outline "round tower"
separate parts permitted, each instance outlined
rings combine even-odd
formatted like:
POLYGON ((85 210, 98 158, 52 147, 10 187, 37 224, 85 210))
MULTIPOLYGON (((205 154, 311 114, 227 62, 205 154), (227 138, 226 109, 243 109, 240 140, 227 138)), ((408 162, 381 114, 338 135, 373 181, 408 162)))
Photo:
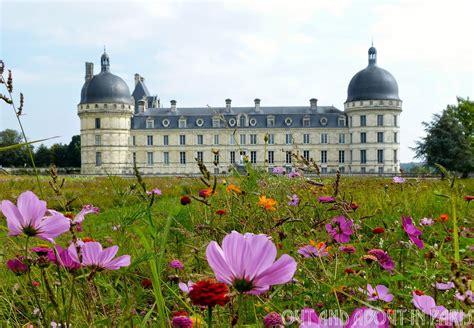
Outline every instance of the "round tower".
POLYGON ((368 49, 368 66, 354 75, 349 84, 347 94, 347 99, 344 106, 348 118, 351 148, 350 159, 350 171, 356 173, 399 173, 399 147, 400 137, 399 133, 400 115, 402 111, 402 103, 398 94, 398 85, 392 74, 377 65, 377 51, 373 46, 368 49))
POLYGON ((132 113, 134 112, 134 106, 129 89, 124 80, 110 72, 110 57, 105 53, 101 57, 101 72, 95 75, 93 71, 93 63, 86 63, 86 70, 85 81, 81 93, 81 100, 78 106, 78 113, 81 124, 81 174, 124 174, 130 168, 129 151, 129 143, 132 113))

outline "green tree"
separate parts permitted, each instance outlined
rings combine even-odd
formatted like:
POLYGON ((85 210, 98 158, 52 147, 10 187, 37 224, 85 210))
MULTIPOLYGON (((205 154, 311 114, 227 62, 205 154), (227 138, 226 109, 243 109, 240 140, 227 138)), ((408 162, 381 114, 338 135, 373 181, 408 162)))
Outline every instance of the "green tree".
POLYGON ((68 167, 80 167, 81 165, 81 156, 80 139, 80 135, 77 135, 73 136, 67 148, 68 163, 68 167))
MULTIPOLYGON (((18 148, 0 152, 0 166, 9 167, 23 167, 31 164, 28 156, 28 152, 27 148, 23 146, 18 148)), ((23 143, 23 138, 20 133, 11 129, 7 129, 0 132, 0 147, 10 146, 23 143)))
POLYGON ((52 154, 49 148, 43 144, 42 144, 36 149, 34 157, 35 162, 38 167, 49 167, 52 162, 52 154))
POLYGON ((464 178, 474 170, 474 103, 468 99, 458 98, 458 105, 448 105, 446 109, 440 114, 435 114, 431 122, 423 122, 427 135, 416 143, 415 150, 417 158, 423 158, 430 167, 439 164, 452 171, 461 172, 464 178))

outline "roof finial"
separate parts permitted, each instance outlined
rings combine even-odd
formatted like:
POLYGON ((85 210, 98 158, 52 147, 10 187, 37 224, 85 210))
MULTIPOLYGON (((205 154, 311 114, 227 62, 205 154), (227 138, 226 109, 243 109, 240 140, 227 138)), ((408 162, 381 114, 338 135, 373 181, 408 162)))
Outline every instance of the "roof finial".
POLYGON ((368 51, 369 59, 369 65, 375 65, 376 63, 376 56, 377 52, 375 47, 373 45, 373 38, 372 41, 372 45, 369 49, 368 51))
POLYGON ((372 35, 372 40, 371 45, 373 48, 373 42, 374 44, 373 39, 374 39, 372 35))
POLYGON ((104 43, 104 55, 106 52, 106 47, 104 43))

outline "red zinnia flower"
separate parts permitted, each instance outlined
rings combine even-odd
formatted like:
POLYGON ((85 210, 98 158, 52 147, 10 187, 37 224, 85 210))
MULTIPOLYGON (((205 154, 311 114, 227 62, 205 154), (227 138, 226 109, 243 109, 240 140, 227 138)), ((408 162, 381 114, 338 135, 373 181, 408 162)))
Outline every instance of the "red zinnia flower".
POLYGON ((226 214, 226 210, 224 209, 220 209, 216 211, 216 214, 220 216, 224 215, 226 214))
POLYGON ((375 234, 380 234, 385 232, 385 229, 382 227, 378 227, 374 228, 372 232, 375 234))
POLYGON ((355 210, 359 208, 359 205, 356 203, 351 203, 350 205, 351 209, 355 211, 355 210))
POLYGON ((474 196, 469 195, 465 195, 467 196, 464 196, 464 200, 468 202, 472 201, 473 199, 474 201, 474 196))
POLYGON ((213 193, 213 189, 211 188, 205 188, 207 189, 203 189, 199 191, 199 196, 203 198, 207 198, 211 196, 213 193))
POLYGON ((419 290, 416 290, 415 288, 414 293, 419 296, 425 295, 424 294, 424 292, 419 290))
POLYGON ((186 196, 182 196, 180 200, 181 204, 182 205, 184 206, 190 204, 191 202, 191 198, 185 195, 186 196))
POLYGON ((448 214, 441 214, 439 218, 440 221, 447 222, 449 218, 448 214))
POLYGON ((211 279, 207 280, 203 280, 196 282, 193 286, 188 295, 194 304, 199 306, 214 307, 215 305, 219 305, 224 306, 230 299, 228 295, 229 291, 227 285, 223 283, 218 283, 211 279))
POLYGON ((143 279, 141 282, 142 287, 144 288, 148 288, 152 287, 152 281, 149 279, 143 279))

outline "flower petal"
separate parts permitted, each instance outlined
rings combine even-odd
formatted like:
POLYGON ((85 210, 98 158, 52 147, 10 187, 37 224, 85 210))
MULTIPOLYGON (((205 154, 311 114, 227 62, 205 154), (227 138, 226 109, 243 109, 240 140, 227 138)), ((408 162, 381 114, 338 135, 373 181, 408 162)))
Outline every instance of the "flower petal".
POLYGON ((211 241, 207 247, 206 254, 207 260, 215 275, 218 281, 223 282, 231 285, 234 277, 232 272, 224 257, 223 251, 219 245, 215 241, 211 241))
POLYGON ((86 266, 99 265, 99 259, 98 259, 102 251, 102 247, 100 243, 98 242, 87 242, 81 247, 82 259, 82 264, 86 266))
POLYGON ((110 247, 105 249, 99 254, 98 259, 99 262, 101 266, 102 266, 110 262, 118 252, 118 246, 112 246, 110 247))
POLYGON ((257 286, 271 285, 282 284, 290 281, 293 277, 296 270, 297 265, 295 260, 291 256, 284 254, 275 262, 268 268, 258 276, 255 278, 254 283, 257 286))
POLYGON ((118 257, 108 263, 104 266, 103 267, 109 270, 116 270, 122 267, 129 266, 131 262, 131 258, 130 255, 125 255, 118 257))
POLYGON ((270 267, 274 262, 276 258, 277 252, 276 246, 269 238, 269 237, 263 234, 253 235, 248 241, 248 257, 245 259, 246 263, 247 270, 245 273, 246 277, 250 280, 252 280, 261 273, 270 267))
POLYGON ((46 206, 46 202, 39 199, 34 193, 30 191, 26 191, 19 196, 17 200, 17 207, 23 218, 23 227, 30 226, 36 228, 45 214, 47 210, 46 206))
POLYGON ((21 234, 22 230, 23 219, 18 209, 10 200, 5 200, 0 203, 0 210, 6 218, 9 231, 8 236, 15 236, 21 234))
POLYGON ((233 231, 224 237, 222 244, 222 248, 226 262, 227 262, 232 272, 234 277, 239 278, 243 278, 248 275, 247 267, 250 250, 249 240, 253 240, 253 237, 248 235, 245 236, 235 231, 233 231))
POLYGON ((69 230, 70 228, 70 220, 61 214, 59 213, 52 216, 47 217, 40 221, 37 225, 37 237, 50 241, 55 244, 54 238, 69 230))

